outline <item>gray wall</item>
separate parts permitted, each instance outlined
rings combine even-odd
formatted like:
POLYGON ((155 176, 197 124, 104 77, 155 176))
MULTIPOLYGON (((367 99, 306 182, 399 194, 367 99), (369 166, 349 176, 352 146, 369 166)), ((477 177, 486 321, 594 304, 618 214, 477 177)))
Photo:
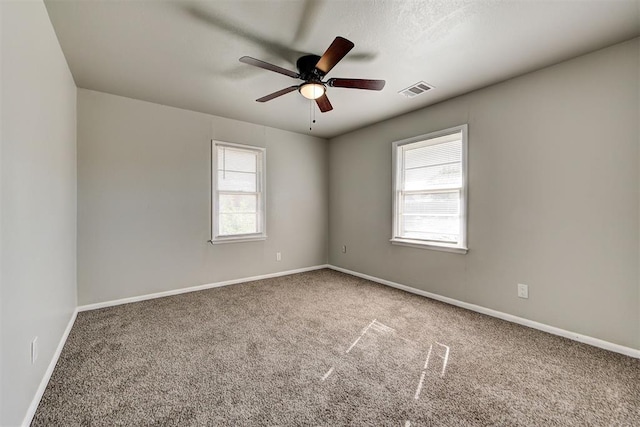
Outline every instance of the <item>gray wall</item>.
POLYGON ((331 264, 630 347, 640 348, 639 263, 639 40, 635 39, 414 112, 330 140, 330 239, 329 260, 331 264), (465 123, 469 124, 469 254, 463 255, 391 245, 391 142, 465 123), (529 300, 517 298, 516 283, 529 284, 529 300), (342 244, 349 246, 346 255, 339 250, 342 244))
POLYGON ((327 142, 323 139, 102 93, 80 89, 78 95, 78 301, 82 305, 209 283, 325 264, 327 260, 328 216, 327 142), (267 226, 268 240, 210 246, 210 142, 211 138, 231 142, 267 147, 267 226), (282 252, 282 261, 276 262, 277 251, 282 252))
POLYGON ((0 240, 1 252, 1 376, 0 424, 4 426, 19 425, 22 421, 76 306, 76 88, 58 43, 45 8, 41 2, 2 2, 1 25, 2 38, 1 177, 1 195, 2 211, 0 240), (33 366, 30 362, 30 342, 37 335, 39 346, 39 358, 33 366))

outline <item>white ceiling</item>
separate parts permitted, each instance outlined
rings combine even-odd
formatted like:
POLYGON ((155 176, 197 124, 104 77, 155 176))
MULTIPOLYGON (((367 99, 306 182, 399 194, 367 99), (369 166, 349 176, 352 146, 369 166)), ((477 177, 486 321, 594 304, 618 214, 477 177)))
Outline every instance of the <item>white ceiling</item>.
POLYGON ((640 0, 554 0, 550 1, 444 0, 403 1, 396 0, 348 1, 243 0, 198 2, 172 1, 100 1, 46 0, 46 6, 77 86, 138 99, 323 137, 331 137, 388 118, 533 70, 640 35, 640 0), (254 99, 300 82, 289 77, 240 63, 238 58, 247 55, 296 71, 295 61, 302 53, 322 54, 338 34, 355 42, 355 48, 329 73, 328 77, 385 79, 387 83, 382 92, 336 88, 327 89, 334 110, 323 114, 313 105, 317 122, 309 132, 310 103, 296 91, 266 103, 257 103, 254 99), (437 88, 411 100, 396 93, 421 79, 437 88))

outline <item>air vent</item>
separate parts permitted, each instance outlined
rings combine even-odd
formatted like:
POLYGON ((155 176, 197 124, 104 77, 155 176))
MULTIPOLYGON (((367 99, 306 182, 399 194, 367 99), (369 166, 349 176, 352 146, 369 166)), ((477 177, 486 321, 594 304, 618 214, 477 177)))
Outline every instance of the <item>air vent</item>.
POLYGON ((412 98, 425 93, 434 87, 423 81, 414 84, 409 87, 402 90, 397 93, 403 95, 408 98, 412 98))

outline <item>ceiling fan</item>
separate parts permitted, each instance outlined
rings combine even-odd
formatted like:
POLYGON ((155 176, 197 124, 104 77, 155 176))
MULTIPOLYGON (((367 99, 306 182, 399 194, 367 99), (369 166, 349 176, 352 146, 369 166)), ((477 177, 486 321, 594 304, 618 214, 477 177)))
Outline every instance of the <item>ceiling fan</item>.
POLYGON ((266 102, 278 97, 297 90, 307 99, 315 100, 321 112, 330 112, 333 108, 326 94, 327 86, 355 89, 376 90, 381 91, 385 84, 384 80, 355 79, 347 78, 331 78, 325 81, 321 81, 326 75, 354 46, 352 42, 338 35, 321 57, 316 55, 306 55, 299 58, 296 63, 299 72, 297 73, 263 61, 247 56, 240 57, 240 62, 282 74, 294 78, 304 80, 301 84, 288 87, 257 99, 256 102, 266 102))

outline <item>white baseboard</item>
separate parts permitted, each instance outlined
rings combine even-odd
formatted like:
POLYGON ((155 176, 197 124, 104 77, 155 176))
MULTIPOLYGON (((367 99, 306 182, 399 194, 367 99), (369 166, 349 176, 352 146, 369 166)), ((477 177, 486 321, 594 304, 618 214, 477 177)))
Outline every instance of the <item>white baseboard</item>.
POLYGON ((200 285, 155 293, 131 297, 115 300, 85 305, 79 306, 77 310, 79 312, 114 306, 147 300, 191 292, 226 286, 247 282, 306 272, 320 269, 329 268, 329 265, 320 265, 279 272, 262 275, 224 281, 200 285))
POLYGON ((635 349, 577 333, 555 327, 477 305, 468 303, 411 287, 394 282, 331 265, 328 268, 375 282, 381 284, 436 300, 473 311, 518 324, 543 331, 552 334, 621 354, 640 359, 640 349, 635 349))
POLYGON ((28 409, 22 424, 23 427, 28 427, 31 423, 43 395, 49 382, 67 339, 74 324, 79 310, 75 309, 60 340, 51 360, 28 409))

